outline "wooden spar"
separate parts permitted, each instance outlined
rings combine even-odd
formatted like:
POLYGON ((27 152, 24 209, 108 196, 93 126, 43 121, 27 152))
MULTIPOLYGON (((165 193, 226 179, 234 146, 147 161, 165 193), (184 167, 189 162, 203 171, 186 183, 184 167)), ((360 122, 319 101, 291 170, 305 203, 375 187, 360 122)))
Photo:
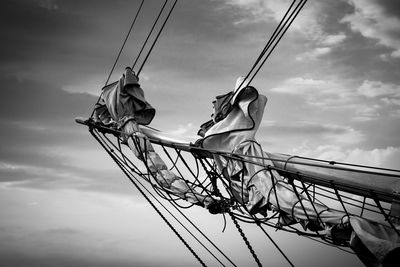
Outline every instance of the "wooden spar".
MULTIPOLYGON (((333 162, 328 162, 318 161, 311 159, 275 153, 266 153, 268 159, 272 161, 274 166, 282 176, 314 184, 331 188, 335 187, 338 190, 361 196, 391 203, 394 201, 400 201, 400 177, 399 173, 375 172, 360 168, 347 168, 338 166, 333 162)), ((141 127, 142 132, 147 136, 152 143, 161 145, 205 156, 210 157, 214 154, 242 157, 242 155, 237 155, 219 151, 211 151, 196 147, 187 142, 180 141, 163 133, 147 127, 141 127)), ((96 128, 101 132, 109 133, 119 135, 120 132, 97 124, 90 120, 77 118, 75 122, 89 126, 91 128, 96 128)), ((252 158, 247 158, 248 163, 252 161, 252 158)))
POLYGON ((374 172, 359 168, 348 168, 332 165, 333 163, 326 162, 320 163, 314 160, 299 157, 280 154, 272 154, 268 153, 269 156, 279 170, 285 170, 290 172, 293 179, 300 175, 302 180, 324 186, 330 187, 334 186, 338 189, 346 192, 371 198, 375 198, 375 195, 380 200, 390 203, 395 200, 400 200, 400 176, 392 173, 382 172, 374 172))

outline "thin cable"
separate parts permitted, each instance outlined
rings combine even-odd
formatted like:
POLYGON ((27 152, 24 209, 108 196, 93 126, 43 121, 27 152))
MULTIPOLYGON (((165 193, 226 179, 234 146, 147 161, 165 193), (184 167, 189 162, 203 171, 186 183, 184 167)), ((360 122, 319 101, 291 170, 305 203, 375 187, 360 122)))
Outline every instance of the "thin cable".
POLYGON ((251 78, 248 83, 250 84, 259 71, 262 67, 271 54, 286 32, 291 25, 294 20, 297 16, 307 1, 308 0, 304 0, 304 1, 299 3, 300 8, 297 11, 292 19, 289 24, 285 29, 273 46, 270 51, 264 59, 256 71, 251 78), (301 7, 300 5, 301 3, 301 7))
POLYGON ((164 221, 180 240, 192 254, 199 262, 202 266, 207 267, 204 263, 189 245, 166 218, 155 205, 145 193, 135 182, 130 176, 128 172, 125 170, 121 164, 109 150, 107 150, 103 143, 100 141, 98 137, 94 134, 92 129, 89 130, 93 136, 102 146, 114 161, 120 168, 123 172, 142 195, 153 208, 157 213, 164 221))
POLYGON ((132 68, 133 70, 138 60, 141 55, 141 54, 149 39, 159 19, 160 18, 163 11, 168 1, 169 0, 165 0, 165 1, 155 21, 152 26, 152 27, 145 40, 142 46, 140 51, 137 56, 132 66, 132 68))
POLYGON ((140 73, 147 60, 153 49, 158 39, 166 24, 171 14, 175 7, 178 0, 175 0, 175 1, 170 10, 156 37, 145 58, 140 67, 138 71, 137 75, 138 77, 140 73))
MULTIPOLYGON (((206 247, 204 245, 185 225, 180 222, 176 216, 151 193, 135 176, 131 174, 130 177, 132 177, 143 189, 147 191, 150 196, 154 198, 178 223, 197 241, 219 262, 224 266, 224 264, 206 247)), ((215 248, 234 266, 236 266, 229 257, 228 258, 224 252, 217 246, 190 220, 181 210, 176 207, 174 202, 171 202, 172 205, 187 221, 215 248)), ((121 147, 114 144, 105 136, 103 135, 106 139, 114 148, 120 152, 123 159, 116 155, 115 155, 119 161, 123 160, 125 167, 123 168, 131 170, 127 163, 133 164, 122 152, 121 147)), ((115 152, 110 146, 105 144, 108 150, 115 154, 115 152)), ((142 173, 137 173, 141 176, 145 175, 142 173)), ((104 143, 106 142, 101 138, 104 143)))
MULTIPOLYGON (((183 144, 167 141, 160 139, 148 138, 154 144, 163 145, 175 149, 177 145, 181 146, 180 149, 189 152, 195 152, 196 150, 204 152, 208 152, 212 154, 223 156, 233 159, 242 160, 245 162, 254 164, 260 166, 269 167, 273 166, 266 166, 255 161, 248 160, 242 159, 243 157, 247 158, 256 159, 260 159, 269 160, 275 162, 286 162, 287 160, 268 157, 262 156, 248 155, 237 153, 233 153, 227 152, 211 149, 207 149, 199 147, 194 147, 188 144, 183 144), (186 145, 188 148, 183 149, 181 145, 186 145)), ((332 164, 324 165, 313 163, 302 162, 296 161, 295 161, 289 163, 296 165, 301 165, 324 168, 329 169, 350 171, 367 174, 387 176, 388 177, 399 178, 400 180, 400 175, 368 171, 357 169, 351 169, 342 167, 332 166, 332 164)), ((83 124, 99 129, 101 131, 107 131, 113 134, 121 134, 124 132, 117 130, 111 129, 107 127, 96 124, 89 121, 83 124)), ((362 167, 374 169, 381 169, 372 166, 364 165, 358 165, 339 162, 336 164, 351 166, 362 167)), ((317 161, 322 161, 322 160, 315 159, 311 158, 301 157, 295 156, 301 158, 317 161)), ((390 171, 400 172, 400 170, 383 169, 390 171)), ((277 171, 284 171, 286 170, 274 167, 277 171)), ((328 163, 331 161, 323 161, 324 162, 328 163)), ((289 171, 286 172, 290 173, 289 171)))
POLYGON ((255 68, 258 64, 264 55, 276 38, 277 34, 278 36, 282 29, 286 25, 287 21, 286 22, 285 20, 296 0, 293 0, 293 1, 276 28, 261 52, 250 70, 247 74, 244 79, 239 86, 239 88, 242 86, 249 77, 251 73, 255 68), (282 27, 282 23, 284 22, 285 21, 285 22, 282 27))
POLYGON ((256 223, 258 226, 264 233, 269 239, 278 250, 281 254, 286 260, 290 265, 290 266, 294 267, 294 265, 287 256, 281 249, 277 244, 272 238, 261 225, 262 224, 260 224, 256 222, 256 223))
MULTIPOLYGON (((223 266, 225 266, 205 245, 181 222, 170 210, 149 191, 136 177, 132 176, 135 180, 137 183, 141 185, 143 189, 145 189, 150 196, 159 203, 159 205, 163 207, 170 215, 170 216, 174 218, 176 222, 178 222, 195 240, 211 255, 223 266)), ((196 229, 198 231, 224 256, 229 260, 225 254, 213 243, 212 242, 206 235, 189 220, 179 209, 174 206, 173 202, 170 203, 184 216, 186 220, 190 222, 196 229)))
MULTIPOLYGON (((121 47, 119 51, 112 67, 109 74, 104 86, 104 87, 107 86, 108 83, 114 70, 116 65, 123 50, 127 41, 134 26, 136 22, 138 16, 141 10, 144 3, 144 0, 142 0, 134 18, 132 22, 121 47)), ((100 101, 101 97, 101 93, 96 103, 96 104, 100 101)), ((94 113, 94 108, 90 117, 92 117, 94 113)))
POLYGON ((116 59, 112 67, 108 77, 105 83, 105 87, 107 85, 117 63, 125 45, 129 37, 134 25, 140 12, 144 2, 144 0, 142 0, 137 12, 135 16, 133 21, 132 22, 128 32, 126 36, 120 49, 116 59))

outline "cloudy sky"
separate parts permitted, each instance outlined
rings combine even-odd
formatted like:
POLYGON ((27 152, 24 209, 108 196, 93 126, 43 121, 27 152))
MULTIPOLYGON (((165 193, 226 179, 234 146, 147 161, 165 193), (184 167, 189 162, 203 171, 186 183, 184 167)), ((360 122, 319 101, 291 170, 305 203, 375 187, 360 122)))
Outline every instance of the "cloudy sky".
MULTIPOLYGON (((76 116, 89 116, 139 4, 139 1, 3 0, 0 4, 0 74, 1 88, 0 123, 2 131, 0 146, 0 266, 196 266, 196 262, 116 168, 83 126, 73 123, 76 116)), ((277 152, 399 169, 400 156, 400 4, 394 0, 359 0, 321 1, 309 0, 303 10, 252 84, 269 99, 258 137, 266 151, 277 152)), ((237 77, 246 74, 289 5, 289 1, 267 0, 180 0, 141 74, 141 82, 148 100, 158 111, 152 126, 175 134, 193 136, 200 124, 210 118, 213 96, 232 90, 237 77)), ((270 231, 272 236, 282 247, 296 266, 321 266, 321 262, 333 261, 335 265, 362 266, 355 257, 296 236, 270 231)), ((222 234, 223 220, 197 208, 189 212, 198 224, 205 229, 238 265, 249 266, 254 263, 231 223, 222 234)), ((116 80, 125 67, 132 64, 162 4, 163 0, 147 0, 112 78, 116 80)), ((249 226, 247 232, 263 262, 272 266, 288 266, 267 239, 249 226)), ((200 251, 208 265, 217 264, 200 251)))

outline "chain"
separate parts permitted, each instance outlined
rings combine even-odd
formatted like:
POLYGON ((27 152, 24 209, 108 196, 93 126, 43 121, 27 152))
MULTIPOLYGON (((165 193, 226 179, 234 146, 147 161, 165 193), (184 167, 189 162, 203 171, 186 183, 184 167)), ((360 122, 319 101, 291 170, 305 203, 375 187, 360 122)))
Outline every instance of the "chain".
POLYGON ((262 267, 262 265, 257 256, 251 245, 248 240, 240 226, 233 214, 233 213, 229 211, 230 212, 228 212, 238 231, 242 237, 244 241, 252 255, 254 259, 259 267, 262 267))

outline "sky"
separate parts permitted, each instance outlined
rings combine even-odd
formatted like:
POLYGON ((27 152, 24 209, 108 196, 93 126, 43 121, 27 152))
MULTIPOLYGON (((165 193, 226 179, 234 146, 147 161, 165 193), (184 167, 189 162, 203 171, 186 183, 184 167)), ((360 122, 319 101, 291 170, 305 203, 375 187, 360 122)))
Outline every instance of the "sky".
MULTIPOLYGON (((111 161, 84 127, 73 122, 76 116, 88 117, 104 84, 140 1, 70 0, 2 0, 0 4, 0 78, 1 84, 0 111, 1 138, 0 147, 0 266, 198 266, 194 259, 111 161)), ((265 151, 399 169, 400 153, 400 2, 393 0, 359 0, 321 1, 309 0, 300 14, 251 84, 269 99, 257 137, 265 151)), ((195 138, 199 126, 211 117, 213 97, 232 90, 238 77, 247 73, 288 7, 290 1, 266 0, 180 0, 141 73, 140 80, 147 99, 158 112, 151 126, 177 135, 195 138)), ((296 266, 329 266, 330 262, 336 266, 363 266, 356 257, 300 237, 268 229, 270 233, 296 266)), ((223 218, 198 208, 186 212, 241 266, 251 266, 254 262, 233 225, 228 222, 227 230, 222 234, 223 218)), ((125 67, 132 64, 162 4, 163 0, 146 0, 134 28, 110 80, 118 79, 125 67)), ((243 225, 263 263, 273 266, 288 266, 286 262, 266 238, 250 226, 243 225)), ((200 249, 199 253, 211 267, 217 264, 200 249)))

